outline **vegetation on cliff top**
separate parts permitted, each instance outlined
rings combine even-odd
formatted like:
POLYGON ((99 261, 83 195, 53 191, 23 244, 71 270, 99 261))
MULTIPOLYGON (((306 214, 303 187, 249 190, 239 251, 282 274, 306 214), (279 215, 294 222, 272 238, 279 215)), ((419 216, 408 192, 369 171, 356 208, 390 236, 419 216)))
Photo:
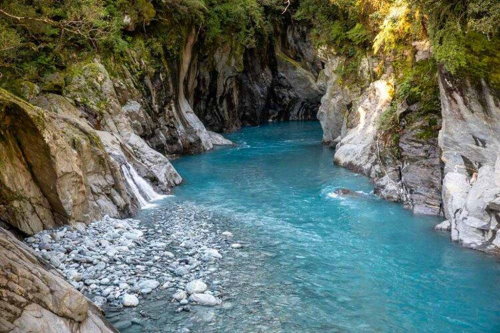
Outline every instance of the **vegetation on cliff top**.
MULTIPOLYGON (((0 4, 0 86, 15 92, 25 88, 29 82, 37 83, 45 91, 56 91, 64 86, 65 72, 75 71, 73 64, 99 57, 113 70, 122 62, 135 63, 129 59, 143 59, 152 70, 166 62, 176 62, 187 34, 194 26, 203 39, 203 47, 212 49, 225 44, 239 58, 246 47, 255 47, 259 36, 268 34, 276 21, 282 19, 286 2, 279 0, 53 0, 36 1, 26 0, 8 0, 0 4)), ((495 89, 500 89, 500 40, 499 36, 500 4, 497 0, 299 0, 291 2, 286 14, 310 26, 313 39, 318 47, 327 46, 345 59, 340 69, 341 79, 347 84, 359 85, 358 75, 362 60, 368 57, 378 62, 373 75, 379 75, 389 70, 394 73, 396 90, 393 105, 383 118, 382 129, 389 131, 398 127, 397 108, 404 102, 408 104, 420 103, 420 114, 439 114, 438 86, 436 73, 439 65, 454 75, 486 80, 495 89), (432 46, 432 57, 419 63, 415 59, 416 45, 432 46)))
MULTIPOLYGON (((155 52, 166 51, 169 57, 175 56, 183 42, 188 27, 194 26, 204 33, 207 45, 229 43, 233 46, 255 47, 255 36, 260 32, 265 31, 284 8, 285 2, 278 0, 81 0, 55 1, 9 0, 0 5, 0 69, 4 75, 14 74, 32 79, 60 68, 80 57, 97 53, 122 53, 129 49, 139 34, 148 41, 146 46, 155 52)), ((367 54, 376 54, 398 60, 411 59, 412 43, 426 39, 431 39, 434 59, 453 74, 466 74, 486 78, 495 88, 500 85, 498 22, 500 18, 500 3, 494 0, 302 0, 292 2, 288 10, 296 19, 306 21, 312 26, 312 34, 317 44, 333 46, 337 52, 352 62, 359 63, 359 59, 367 54)))
POLYGON ((312 33, 317 44, 334 47, 336 52, 351 61, 356 61, 361 57, 368 55, 376 55, 395 63, 407 61, 413 61, 414 43, 424 40, 431 40, 433 58, 454 75, 464 75, 487 79, 496 88, 500 87, 500 40, 499 36, 500 2, 492 0, 302 0, 295 14, 295 18, 309 21, 313 26, 312 33))

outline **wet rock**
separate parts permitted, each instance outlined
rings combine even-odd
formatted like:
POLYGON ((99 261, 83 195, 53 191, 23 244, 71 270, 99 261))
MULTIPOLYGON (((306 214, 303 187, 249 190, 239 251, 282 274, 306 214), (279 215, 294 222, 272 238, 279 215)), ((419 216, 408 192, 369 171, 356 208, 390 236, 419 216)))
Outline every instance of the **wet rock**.
POLYGON ((207 289, 207 285, 201 280, 195 280, 190 282, 186 285, 186 289, 187 293, 191 294, 198 293, 204 293, 207 289))
POLYGON ((450 231, 451 229, 451 224, 449 220, 446 220, 438 224, 434 227, 435 230, 442 231, 450 231))
POLYGON ((107 301, 105 297, 97 296, 92 299, 92 300, 94 303, 96 305, 101 308, 107 303, 107 301))
POLYGON ((344 188, 334 189, 334 193, 343 196, 361 196, 360 194, 354 191, 344 188))
POLYGON ((160 284, 158 281, 154 280, 143 280, 138 283, 139 288, 144 289, 156 289, 160 284))
POLYGON ((180 302, 181 301, 187 298, 187 293, 185 291, 181 290, 179 290, 172 296, 175 300, 180 302))
POLYGON ((11 332, 90 332, 89 327, 94 331, 109 333, 114 331, 98 309, 83 295, 66 282, 58 272, 47 266, 35 252, 15 238, 10 232, 0 228, 0 274, 1 288, 0 306, 1 330, 11 332))
POLYGON ((218 250, 214 249, 207 249, 206 251, 205 249, 202 259, 206 261, 207 261, 215 259, 221 259, 222 257, 218 250))
POLYGON ((221 300, 211 295, 207 294, 203 294, 195 293, 196 294, 192 294, 189 298, 189 300, 203 306, 213 306, 218 305, 222 303, 221 300))
POLYGON ((124 294, 122 302, 123 306, 130 307, 135 307, 139 304, 139 300, 137 297, 137 296, 130 294, 124 294))
POLYGON ((443 123, 439 136, 439 145, 442 151, 442 159, 444 163, 443 196, 443 206, 446 218, 451 222, 451 238, 464 246, 485 251, 500 253, 499 210, 495 209, 495 202, 500 196, 500 102, 498 97, 485 81, 475 83, 453 76, 441 69, 439 73, 439 84, 443 123))
POLYGON ((175 269, 174 274, 178 276, 184 276, 188 274, 189 272, 189 268, 185 266, 182 266, 175 269))

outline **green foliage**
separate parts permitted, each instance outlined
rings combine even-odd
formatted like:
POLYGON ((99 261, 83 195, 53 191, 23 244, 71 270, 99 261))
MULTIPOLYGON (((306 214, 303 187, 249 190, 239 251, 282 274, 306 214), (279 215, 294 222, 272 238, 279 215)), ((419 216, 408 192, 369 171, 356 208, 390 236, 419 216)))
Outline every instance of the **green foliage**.
POLYGON ((476 78, 484 78, 496 89, 500 89, 500 62, 499 58, 500 50, 499 26, 500 16, 500 2, 496 0, 465 0, 455 1, 433 0, 415 0, 415 6, 426 13, 429 27, 429 34, 433 45, 434 57, 441 64, 452 74, 476 78))
POLYGON ((355 45, 358 46, 366 45, 366 44, 369 40, 369 33, 365 26, 359 23, 358 22, 355 26, 346 33, 347 38, 355 45))
POLYGON ((0 70, 3 76, 0 86, 5 86, 5 82, 19 77, 36 82, 56 71, 62 71, 69 65, 97 55, 118 60, 126 58, 134 48, 139 47, 143 57, 166 57, 170 61, 176 61, 183 47, 188 33, 193 27, 205 39, 205 47, 216 47, 227 44, 236 52, 242 54, 244 48, 255 46, 258 33, 263 33, 270 27, 271 17, 283 9, 281 0, 64 0, 46 0, 40 1, 20 0, 0 3, 0 70))
POLYGON ((217 43, 230 41, 240 45, 255 46, 255 37, 256 31, 265 28, 263 8, 256 0, 209 0, 208 5, 210 9, 206 19, 205 29, 206 33, 207 43, 217 43))
POLYGON ((390 106, 382 115, 379 121, 379 129, 383 132, 390 132, 394 133, 399 130, 400 120, 397 112, 399 108, 413 106, 415 111, 406 116, 412 122, 422 119, 428 119, 430 124, 423 129, 423 138, 429 138, 438 134, 435 130, 435 117, 440 116, 440 106, 439 91, 437 75, 437 66, 435 60, 431 58, 414 64, 408 64, 403 68, 395 85, 396 89, 394 98, 390 106))

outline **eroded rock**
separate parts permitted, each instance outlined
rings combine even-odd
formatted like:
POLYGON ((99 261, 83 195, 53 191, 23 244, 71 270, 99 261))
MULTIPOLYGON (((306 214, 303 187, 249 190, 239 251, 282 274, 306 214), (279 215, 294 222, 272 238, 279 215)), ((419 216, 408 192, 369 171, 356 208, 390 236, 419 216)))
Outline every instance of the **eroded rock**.
POLYGON ((39 258, 25 245, 19 241, 9 232, 0 227, 0 292, 1 296, 0 301, 0 330, 12 332, 89 332, 116 332, 113 328, 107 323, 99 309, 63 279, 56 271, 52 269, 39 258))

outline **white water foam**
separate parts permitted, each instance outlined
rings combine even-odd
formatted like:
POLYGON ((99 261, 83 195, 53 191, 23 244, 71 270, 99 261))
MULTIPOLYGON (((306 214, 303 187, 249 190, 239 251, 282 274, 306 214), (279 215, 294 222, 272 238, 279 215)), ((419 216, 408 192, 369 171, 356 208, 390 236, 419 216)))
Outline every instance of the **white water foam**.
POLYGON ((162 195, 156 192, 148 182, 138 174, 134 167, 128 163, 121 167, 126 180, 139 203, 141 208, 150 208, 156 206, 148 202, 157 200, 167 197, 164 195, 162 195))

